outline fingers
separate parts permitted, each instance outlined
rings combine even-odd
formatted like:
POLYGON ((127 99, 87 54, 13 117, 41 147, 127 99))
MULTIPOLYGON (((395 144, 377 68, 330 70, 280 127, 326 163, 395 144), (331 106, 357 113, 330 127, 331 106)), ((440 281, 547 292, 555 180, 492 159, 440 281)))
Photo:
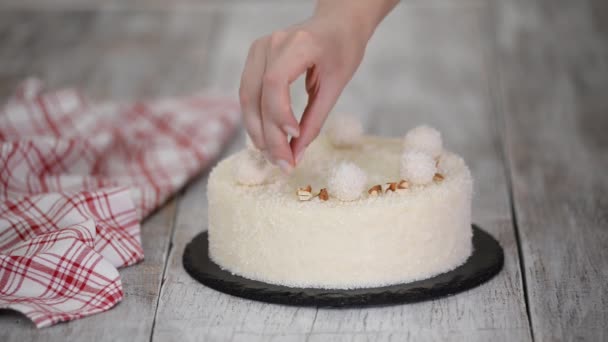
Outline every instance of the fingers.
POLYGON ((249 51, 241 79, 239 94, 241 108, 246 129, 254 145, 261 150, 265 150, 265 146, 260 108, 260 101, 262 89, 262 79, 264 72, 266 63, 265 48, 262 41, 259 40, 253 43, 249 51))
POLYGON ((307 41, 308 37, 296 34, 282 42, 271 39, 262 86, 261 107, 264 142, 271 157, 284 171, 289 172, 295 164, 295 159, 287 139, 287 134, 296 138, 301 135, 299 125, 292 112, 289 90, 290 84, 314 64, 319 52, 307 41))
POLYGON ((268 121, 264 121, 264 133, 265 141, 270 157, 270 161, 280 167, 284 173, 289 174, 295 165, 294 160, 287 138, 287 134, 277 126, 273 124, 269 124, 268 121))
POLYGON ((288 143, 287 131, 292 130, 298 130, 295 135, 299 135, 299 126, 292 113, 289 98, 289 86, 286 82, 273 78, 265 77, 262 92, 262 120, 265 143, 272 162, 278 165, 288 174, 294 165, 294 159, 288 143))
POLYGON ((319 134, 324 123, 329 113, 335 104, 343 88, 338 82, 326 79, 324 84, 318 84, 309 97, 309 101, 304 111, 300 124, 300 135, 297 139, 292 139, 290 144, 297 163, 302 157, 306 148, 319 134))

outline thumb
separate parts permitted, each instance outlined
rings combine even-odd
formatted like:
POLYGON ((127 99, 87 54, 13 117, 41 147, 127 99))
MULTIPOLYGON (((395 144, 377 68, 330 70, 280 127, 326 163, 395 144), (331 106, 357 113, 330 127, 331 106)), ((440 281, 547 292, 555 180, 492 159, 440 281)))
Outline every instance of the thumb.
POLYGON ((293 155, 297 164, 299 162, 305 150, 312 141, 318 136, 323 125, 329 113, 337 101, 343 87, 336 82, 329 81, 319 85, 316 91, 312 92, 309 96, 308 103, 303 113, 300 123, 300 134, 298 138, 292 139, 290 143, 293 155))

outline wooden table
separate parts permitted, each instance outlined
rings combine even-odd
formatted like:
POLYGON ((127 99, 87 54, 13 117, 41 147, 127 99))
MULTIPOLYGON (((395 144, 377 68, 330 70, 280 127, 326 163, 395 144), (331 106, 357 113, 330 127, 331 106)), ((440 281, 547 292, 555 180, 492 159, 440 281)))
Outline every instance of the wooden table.
MULTIPOLYGON (((410 305, 363 309, 316 309, 264 304, 225 295, 198 284, 186 274, 180 263, 185 244, 206 227, 206 174, 197 178, 142 225, 145 261, 121 271, 126 296, 123 302, 109 312, 40 330, 21 315, 5 310, 0 315, 0 341, 149 341, 286 341, 365 341, 476 340, 483 341, 608 340, 608 62, 608 4, 605 0, 585 1, 529 0, 411 0, 402 2, 376 32, 360 69, 335 108, 360 114, 369 133, 398 137, 417 124, 428 123, 442 130, 447 146, 466 157, 475 178, 474 221, 496 236, 505 250, 505 269, 486 285, 452 297, 410 305)), ((30 0, 3 4, 0 11, 0 93, 4 98, 22 77, 38 74, 52 86, 81 85, 91 97, 101 100, 184 94, 206 86, 236 91, 248 44, 256 37, 304 18, 311 12, 312 3, 276 1, 179 1, 169 5, 162 0, 97 2, 89 0, 30 0)), ((301 81, 293 92, 296 109, 303 109, 304 100, 301 81)), ((226 153, 243 147, 243 134, 226 153)))

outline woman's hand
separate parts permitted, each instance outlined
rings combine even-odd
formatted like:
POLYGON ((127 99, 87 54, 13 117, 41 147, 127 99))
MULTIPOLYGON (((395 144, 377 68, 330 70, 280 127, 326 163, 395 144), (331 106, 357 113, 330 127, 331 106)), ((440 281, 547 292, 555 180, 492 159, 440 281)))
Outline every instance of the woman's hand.
POLYGON ((277 31, 254 42, 250 49, 242 76, 240 90, 240 100, 246 128, 255 146, 264 152, 267 159, 280 167, 284 172, 289 173, 300 159, 306 147, 317 137, 326 118, 336 101, 362 60, 366 45, 375 27, 394 5, 395 1, 345 1, 330 0, 320 1, 315 14, 311 19, 282 31, 277 31), (305 72, 306 76, 306 90, 308 94, 308 102, 299 124, 292 111, 289 89, 290 84, 305 72), (385 11, 380 11, 378 3, 387 2, 385 11), (369 6, 375 6, 376 12, 370 10, 369 6), (289 144, 288 135, 293 138, 289 144))

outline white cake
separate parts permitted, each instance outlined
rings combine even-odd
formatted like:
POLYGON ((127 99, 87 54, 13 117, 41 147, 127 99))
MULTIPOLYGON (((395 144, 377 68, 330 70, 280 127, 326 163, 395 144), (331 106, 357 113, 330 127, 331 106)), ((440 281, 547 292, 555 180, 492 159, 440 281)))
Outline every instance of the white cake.
POLYGON ((242 163, 250 163, 252 151, 244 150, 222 161, 211 173, 208 186, 209 218, 208 222, 210 258, 222 268, 240 276, 269 283, 297 287, 344 289, 382 286, 424 279, 451 270, 465 262, 472 252, 471 210, 472 180, 468 168, 460 157, 444 150, 432 157, 433 163, 429 167, 424 156, 409 154, 407 140, 363 136, 352 146, 335 146, 327 136, 320 136, 307 150, 305 158, 289 177, 280 177, 272 168, 263 169, 267 176, 263 182, 259 173, 254 175, 256 185, 241 181, 242 163), (408 189, 397 189, 404 174, 422 180, 430 167, 438 174, 429 182, 420 185, 410 181, 408 189), (297 195, 297 189, 308 185, 312 188, 310 196, 304 191, 297 195), (324 200, 317 195, 324 187, 329 199, 324 200), (382 192, 368 191, 376 185, 382 185, 382 192), (411 160, 421 163, 412 168, 411 160), (394 183, 392 192, 387 183, 394 183), (350 198, 354 193, 358 198, 350 198))

